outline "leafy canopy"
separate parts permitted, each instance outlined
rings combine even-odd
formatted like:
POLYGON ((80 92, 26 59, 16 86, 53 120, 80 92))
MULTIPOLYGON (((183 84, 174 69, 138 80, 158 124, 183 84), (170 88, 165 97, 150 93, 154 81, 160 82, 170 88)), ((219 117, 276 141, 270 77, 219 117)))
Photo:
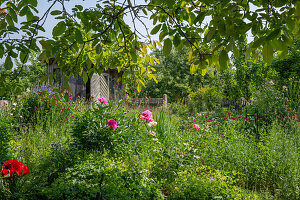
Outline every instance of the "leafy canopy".
MULTIPOLYGON (((0 0, 0 58, 5 60, 4 66, 8 70, 12 70, 13 66, 12 59, 19 59, 22 63, 26 63, 30 50, 39 51, 41 46, 43 52, 41 56, 47 61, 51 57, 55 56, 55 60, 69 78, 72 73, 90 77, 95 72, 99 73, 109 68, 115 68, 126 71, 125 77, 138 85, 139 90, 143 84, 143 77, 154 79, 151 66, 159 60, 149 56, 149 50, 161 46, 165 56, 169 55, 173 47, 180 49, 184 46, 189 47, 191 51, 189 58, 192 71, 205 69, 208 65, 214 65, 220 70, 226 69, 229 63, 228 53, 232 52, 236 57, 240 57, 237 44, 245 40, 247 34, 251 34, 254 38, 246 52, 246 59, 249 59, 251 54, 256 54, 258 49, 262 50, 264 60, 268 65, 272 60, 274 50, 281 56, 285 57, 292 40, 300 38, 300 1, 296 0, 167 0, 146 0, 142 1, 124 0, 114 0, 98 1, 95 7, 85 9, 78 3, 69 14, 65 9, 65 0, 52 0, 48 10, 38 16, 37 0, 0 0), (48 15, 53 15, 59 21, 52 31, 53 38, 47 38, 40 36, 40 32, 46 31, 43 26, 48 15), (153 22, 154 26, 150 31, 144 21, 145 16, 153 22), (159 34, 159 41, 151 41, 151 35, 159 34), (61 4, 61 10, 52 9, 55 4, 61 4), (125 16, 129 16, 131 21, 125 21, 125 16), (146 34, 141 34, 141 29, 146 29, 146 34), (23 35, 20 37, 14 38, 15 35, 23 35), (206 19, 211 19, 208 23, 206 19)), ((19 67, 20 74, 23 67, 19 67)))

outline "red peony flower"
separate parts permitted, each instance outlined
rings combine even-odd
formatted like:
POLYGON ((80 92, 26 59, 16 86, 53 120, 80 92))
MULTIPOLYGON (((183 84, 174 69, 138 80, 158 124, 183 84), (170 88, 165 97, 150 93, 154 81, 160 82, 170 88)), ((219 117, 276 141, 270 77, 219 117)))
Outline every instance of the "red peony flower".
POLYGON ((7 176, 9 173, 9 177, 4 177, 4 179, 8 179, 11 180, 13 178, 14 172, 18 172, 17 173, 20 177, 23 171, 23 176, 25 176, 30 173, 30 172, 27 166, 26 167, 23 163, 13 159, 8 159, 3 165, 3 167, 1 171, 1 175, 3 176, 7 176))

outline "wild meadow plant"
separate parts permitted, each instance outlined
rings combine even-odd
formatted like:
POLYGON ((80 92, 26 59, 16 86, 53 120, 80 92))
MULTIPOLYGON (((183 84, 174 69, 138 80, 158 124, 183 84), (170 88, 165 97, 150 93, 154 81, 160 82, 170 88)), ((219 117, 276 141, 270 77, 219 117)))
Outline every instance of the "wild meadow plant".
MULTIPOLYGON (((283 103, 281 115, 276 116, 271 124, 266 124, 263 116, 254 112, 250 109, 239 111, 227 109, 193 115, 178 115, 165 108, 148 109, 150 108, 129 109, 122 101, 105 101, 101 99, 91 103, 81 99, 75 102, 63 101, 63 95, 57 95, 57 101, 40 94, 36 93, 20 98, 16 105, 9 104, 5 112, 1 113, 0 127, 8 133, 2 140, 6 145, 4 163, 8 159, 14 159, 25 164, 29 168, 30 172, 18 186, 19 192, 11 195, 8 188, 0 188, 1 192, 6 194, 9 198, 38 199, 94 199, 98 198, 111 199, 215 199, 299 199, 299 117, 296 110, 283 103), (29 105, 29 112, 24 112, 29 105), (26 100, 28 96, 33 101, 26 100)), ((1 179, 7 183, 11 180, 1 179)))

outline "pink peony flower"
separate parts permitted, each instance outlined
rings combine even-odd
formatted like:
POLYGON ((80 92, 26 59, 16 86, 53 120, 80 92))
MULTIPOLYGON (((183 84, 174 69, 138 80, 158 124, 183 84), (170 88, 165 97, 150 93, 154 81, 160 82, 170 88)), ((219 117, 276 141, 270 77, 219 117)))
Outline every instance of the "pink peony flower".
POLYGON ((157 124, 157 122, 153 121, 151 123, 150 121, 147 125, 150 127, 158 125, 157 124))
POLYGON ((117 126, 117 122, 113 119, 109 119, 107 120, 108 126, 110 126, 111 129, 116 130, 117 126))
POLYGON ((107 104, 108 103, 105 97, 99 97, 101 98, 97 98, 100 103, 107 104))
POLYGON ((146 111, 142 112, 141 118, 146 120, 148 122, 153 122, 154 121, 152 117, 152 112, 148 110, 144 110, 146 111))
POLYGON ((200 127, 198 124, 194 124, 193 127, 194 128, 197 130, 201 128, 200 127))

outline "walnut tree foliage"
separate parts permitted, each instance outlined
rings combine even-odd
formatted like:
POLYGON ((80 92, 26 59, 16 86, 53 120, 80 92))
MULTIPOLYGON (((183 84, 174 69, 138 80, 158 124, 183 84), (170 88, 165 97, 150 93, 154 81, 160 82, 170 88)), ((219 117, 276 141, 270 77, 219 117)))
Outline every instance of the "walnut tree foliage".
MULTIPOLYGON (((83 9, 83 1, 79 1, 69 14, 65 8, 65 0, 48 0, 52 3, 46 11, 37 16, 37 0, 0 0, 0 58, 5 60, 4 65, 7 70, 12 70, 13 66, 12 59, 18 58, 22 63, 26 63, 30 50, 43 51, 41 56, 46 61, 54 56, 57 63, 62 69, 67 77, 81 75, 85 81, 95 73, 100 73, 109 68, 116 68, 124 71, 124 79, 137 84, 138 90, 141 90, 145 77, 156 80, 152 73, 154 69, 150 66, 160 62, 155 57, 151 57, 149 53, 153 48, 161 47, 165 56, 169 55, 173 47, 179 49, 185 46, 190 48, 189 60, 191 65, 189 70, 193 73, 199 69, 203 70, 210 65, 214 65, 220 70, 226 69, 229 63, 228 53, 232 52, 236 57, 240 56, 237 46, 238 42, 244 41, 247 34, 251 34, 254 38, 246 52, 246 60, 257 53, 257 49, 262 50, 265 63, 270 64, 272 60, 274 51, 284 58, 292 41, 299 38, 300 6, 300 1, 296 0, 150 0, 98 0, 95 7, 83 9), (39 34, 48 28, 43 26, 49 14, 55 16, 59 21, 52 31, 53 38, 44 38, 39 34), (153 23, 153 28, 149 29, 144 22, 145 17, 150 19, 153 23), (125 15, 130 17, 133 25, 129 26, 129 22, 124 20, 125 15), (155 34, 159 34, 159 41, 155 41, 150 38, 155 34), (57 10, 52 9, 55 4, 61 5, 61 9, 57 10), (146 34, 141 34, 141 29, 146 29, 146 34), (142 28, 136 24, 143 24, 142 28), (14 37, 16 34, 22 37, 14 37)), ((20 74, 23 67, 18 68, 20 74)))

